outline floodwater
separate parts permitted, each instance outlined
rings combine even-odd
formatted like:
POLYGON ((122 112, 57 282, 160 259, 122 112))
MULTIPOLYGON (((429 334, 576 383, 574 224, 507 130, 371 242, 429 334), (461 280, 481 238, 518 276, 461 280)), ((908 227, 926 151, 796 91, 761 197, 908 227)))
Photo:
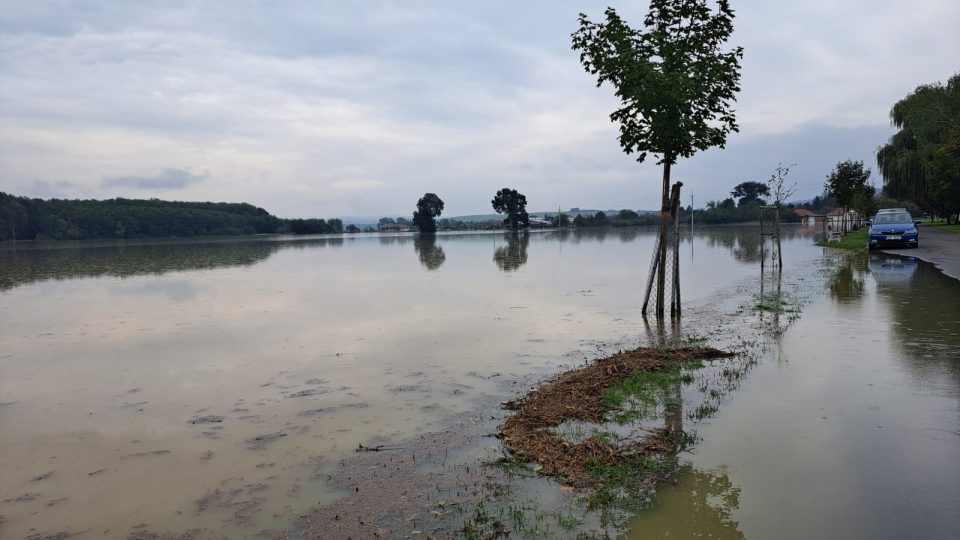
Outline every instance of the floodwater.
POLYGON ((861 254, 851 257, 839 255, 828 268, 826 294, 805 307, 801 317, 777 340, 713 419, 697 427, 702 440, 689 456, 677 485, 662 488, 651 510, 638 515, 631 525, 631 538, 692 537, 739 538, 956 538, 960 527, 960 284, 927 263, 905 255, 861 254))
MULTIPOLYGON (((68 531, 78 538, 123 538, 137 530, 185 531, 202 528, 236 538, 283 527, 307 509, 343 496, 325 482, 335 463, 361 445, 387 444, 438 428, 445 416, 474 409, 481 400, 508 392, 502 382, 557 370, 617 347, 644 343, 638 310, 654 237, 651 228, 608 231, 446 234, 431 238, 368 235, 29 246, 3 246, 0 258, 0 534, 10 539, 68 531)), ((783 244, 787 285, 818 290, 735 392, 725 398, 716 416, 698 426, 701 438, 677 486, 663 489, 654 505, 631 525, 637 538, 702 531, 752 537, 817 536, 947 536, 960 525, 955 502, 960 499, 960 287, 925 263, 901 259, 827 260, 805 232, 791 228, 783 244)), ((680 246, 686 330, 701 335, 730 306, 751 302, 759 273, 760 246, 754 227, 700 228, 680 246)))

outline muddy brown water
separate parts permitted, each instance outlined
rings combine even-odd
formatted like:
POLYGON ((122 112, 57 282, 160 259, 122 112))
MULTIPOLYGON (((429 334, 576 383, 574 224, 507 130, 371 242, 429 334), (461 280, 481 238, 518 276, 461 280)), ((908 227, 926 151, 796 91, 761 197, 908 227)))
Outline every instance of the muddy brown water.
POLYGON ((662 487, 651 509, 639 514, 631 524, 629 538, 703 537, 733 538, 956 538, 960 527, 960 284, 928 263, 906 256, 875 253, 839 258, 827 274, 829 294, 807 306, 802 315, 773 346, 713 418, 697 428, 702 440, 687 458, 677 485, 662 487))
MULTIPOLYGON (((489 402, 490 396, 514 397, 505 381, 549 373, 618 348, 647 342, 637 309, 654 230, 627 229, 614 231, 536 232, 518 238, 497 234, 443 234, 427 239, 400 235, 19 246, 0 250, 0 531, 10 539, 68 531, 78 538, 123 538, 143 529, 179 532, 200 528, 233 538, 286 527, 299 515, 345 496, 328 479, 359 444, 389 444, 440 428, 442 419, 489 402)), ((716 535, 805 536, 813 520, 821 536, 880 536, 904 530, 935 536, 956 524, 960 468, 960 304, 958 284, 918 261, 821 261, 824 254, 801 229, 791 229, 784 244, 787 279, 819 291, 717 413, 698 427, 701 438, 676 487, 667 487, 630 526, 632 536, 683 535, 698 523, 716 535)), ((703 335, 726 310, 752 303, 760 255, 754 227, 698 228, 681 246, 687 333, 703 335)))

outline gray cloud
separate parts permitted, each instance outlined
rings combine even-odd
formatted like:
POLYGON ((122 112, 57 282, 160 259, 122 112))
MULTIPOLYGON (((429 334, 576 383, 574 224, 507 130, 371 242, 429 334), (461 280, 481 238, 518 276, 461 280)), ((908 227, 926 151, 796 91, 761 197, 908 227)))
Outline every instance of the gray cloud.
POLYGON ((29 196, 39 198, 53 198, 62 197, 74 191, 78 187, 77 183, 64 180, 34 180, 29 185, 23 194, 29 196))
MULTIPOLYGON (((660 170, 651 162, 640 165, 620 152, 616 128, 607 117, 617 104, 610 87, 596 88, 569 47, 579 10, 600 17, 607 0, 454 3, 420 0, 391 0, 246 3, 60 0, 8 3, 0 14, 0 148, 0 175, 8 192, 97 197, 136 196, 140 190, 178 189, 177 198, 252 202, 282 216, 406 215, 423 192, 437 192, 446 201, 447 213, 488 213, 490 196, 503 185, 518 188, 536 208, 620 204, 643 209, 657 206, 660 170), (183 167, 154 176, 131 176, 130 171, 160 171, 172 162, 183 167), (76 185, 30 185, 37 179, 68 179, 76 185), (206 181, 188 171, 211 171, 206 181)), ((815 190, 830 164, 849 157, 871 161, 873 148, 884 141, 888 107, 920 83, 942 80, 955 71, 960 39, 951 22, 960 19, 959 2, 872 0, 810 0, 792 3, 738 0, 735 42, 746 49, 738 116, 743 132, 731 138, 727 150, 710 150, 676 167, 701 201, 726 193, 731 180, 764 178, 778 161, 797 163, 803 191, 815 190)), ((643 3, 612 1, 632 24, 643 20, 643 3)))
POLYGON ((145 190, 158 190, 181 189, 201 181, 206 178, 206 174, 195 174, 185 169, 167 168, 153 176, 121 176, 105 178, 101 181, 101 186, 107 188, 127 187, 145 190))

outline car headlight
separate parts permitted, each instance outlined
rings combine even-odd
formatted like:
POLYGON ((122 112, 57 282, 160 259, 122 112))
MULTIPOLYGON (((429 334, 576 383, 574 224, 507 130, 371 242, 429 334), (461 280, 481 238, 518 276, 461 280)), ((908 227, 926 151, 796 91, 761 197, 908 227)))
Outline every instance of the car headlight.
POLYGON ((905 234, 914 234, 918 233, 918 230, 915 228, 911 228, 906 231, 905 230, 905 234))

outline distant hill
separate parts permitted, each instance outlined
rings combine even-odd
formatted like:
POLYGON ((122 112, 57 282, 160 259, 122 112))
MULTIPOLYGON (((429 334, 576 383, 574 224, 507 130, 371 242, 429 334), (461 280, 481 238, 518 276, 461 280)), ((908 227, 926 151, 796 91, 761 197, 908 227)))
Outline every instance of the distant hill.
POLYGON ((213 235, 235 235, 275 233, 302 234, 337 233, 343 231, 343 223, 337 219, 283 219, 272 215, 264 209, 245 203, 165 201, 157 199, 138 199, 78 200, 56 199, 45 200, 19 197, 0 192, 0 240, 119 238, 186 237, 213 235))

